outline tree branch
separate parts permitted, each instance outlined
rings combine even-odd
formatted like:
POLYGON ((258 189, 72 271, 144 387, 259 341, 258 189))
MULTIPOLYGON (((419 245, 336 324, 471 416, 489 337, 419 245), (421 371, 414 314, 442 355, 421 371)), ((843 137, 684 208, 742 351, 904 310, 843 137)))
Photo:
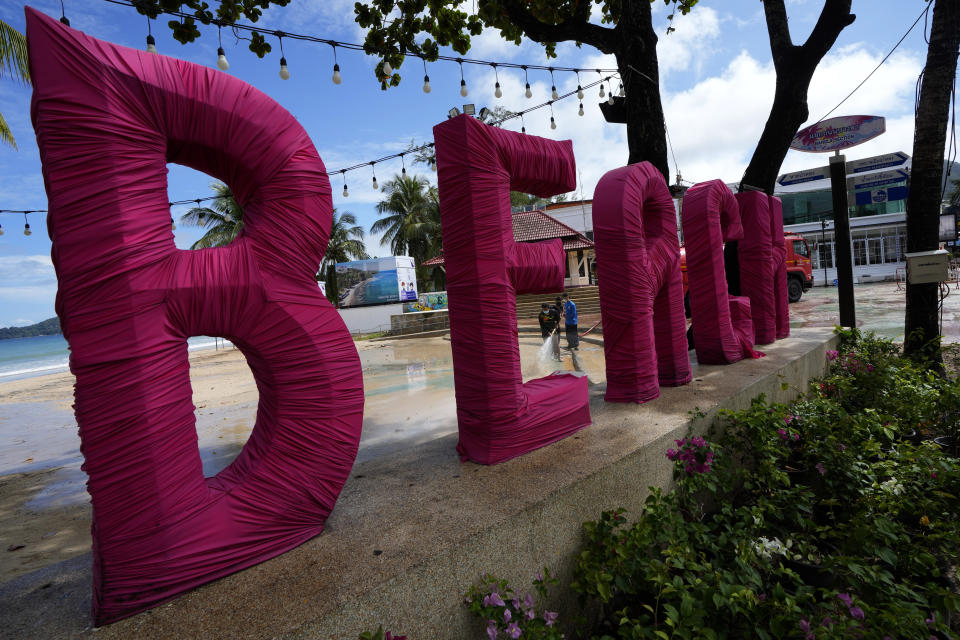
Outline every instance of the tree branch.
POLYGON ((802 47, 806 55, 814 56, 817 62, 826 54, 836 41, 841 31, 855 21, 856 16, 850 13, 852 0, 826 0, 815 27, 802 47))
POLYGON ((775 68, 779 70, 796 49, 791 39, 786 11, 783 0, 764 0, 763 4, 770 45, 775 68))
POLYGON ((613 30, 589 23, 589 17, 591 3, 587 0, 580 0, 572 17, 554 25, 542 22, 527 9, 523 8, 524 3, 519 0, 505 0, 502 5, 507 17, 519 27, 528 38, 542 44, 552 42, 573 41, 582 42, 593 46, 604 53, 613 54, 613 30))

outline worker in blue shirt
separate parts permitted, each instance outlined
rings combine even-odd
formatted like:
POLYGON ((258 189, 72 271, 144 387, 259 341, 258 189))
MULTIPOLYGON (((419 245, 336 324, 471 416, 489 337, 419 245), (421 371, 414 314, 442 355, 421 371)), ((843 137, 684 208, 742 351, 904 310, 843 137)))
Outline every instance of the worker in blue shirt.
POLYGON ((563 302, 564 318, 566 337, 568 348, 574 350, 578 350, 579 341, 578 330, 578 321, 576 305, 569 297, 568 293, 564 292, 561 297, 563 302))

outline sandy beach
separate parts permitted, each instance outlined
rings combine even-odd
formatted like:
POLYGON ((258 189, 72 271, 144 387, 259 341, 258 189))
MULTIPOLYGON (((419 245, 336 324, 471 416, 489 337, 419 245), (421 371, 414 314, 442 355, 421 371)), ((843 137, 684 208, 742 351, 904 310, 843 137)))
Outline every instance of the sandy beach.
MULTIPOLYGON (((0 383, 0 582, 89 552, 91 512, 73 410, 73 375, 68 372, 0 383)), ((448 337, 405 340, 361 341, 355 342, 362 361, 365 389, 364 427, 357 461, 363 461, 457 431, 450 346, 448 337)), ((254 380, 242 354, 237 349, 198 350, 190 353, 193 400, 196 407, 198 442, 205 475, 214 475, 233 460, 246 442, 255 419, 258 397, 254 380)), ((538 333, 521 333, 520 344, 524 379, 546 375, 555 369, 574 370, 574 363, 568 355, 563 363, 537 358, 542 342, 538 333)), ((577 358, 581 367, 590 371, 591 380, 603 374, 602 346, 583 344, 577 358)))

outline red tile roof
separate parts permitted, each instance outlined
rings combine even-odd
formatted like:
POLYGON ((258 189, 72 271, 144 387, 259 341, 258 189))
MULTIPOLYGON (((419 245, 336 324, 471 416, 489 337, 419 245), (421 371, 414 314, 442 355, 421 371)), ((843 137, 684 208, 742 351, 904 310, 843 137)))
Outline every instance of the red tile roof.
MULTIPOLYGON (((562 238, 563 248, 566 251, 594 248, 594 243, 574 229, 557 220, 541 210, 514 212, 511 217, 515 242, 533 242, 557 238, 562 238)), ((444 262, 442 254, 424 262, 421 266, 431 266, 442 265, 444 262)))

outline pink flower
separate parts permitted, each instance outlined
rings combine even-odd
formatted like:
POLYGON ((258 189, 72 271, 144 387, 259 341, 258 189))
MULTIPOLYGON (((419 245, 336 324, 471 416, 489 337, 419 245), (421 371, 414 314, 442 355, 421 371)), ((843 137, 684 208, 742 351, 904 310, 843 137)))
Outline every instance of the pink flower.
POLYGON ((937 474, 935 471, 931 471, 931 478, 933 479, 937 479, 937 474))
POLYGON ((523 606, 528 609, 532 609, 534 606, 534 602, 532 594, 531 595, 528 591, 525 595, 523 599, 523 606))
POLYGON ((794 441, 799 441, 800 437, 798 433, 794 433, 793 436, 794 441))
POLYGON ((785 424, 789 424, 795 419, 795 415, 788 415, 783 418, 785 424))
POLYGON ((522 630, 518 627, 516 623, 511 622, 505 631, 508 637, 514 639, 519 638, 522 634, 522 630))
POLYGON ((783 440, 787 440, 789 437, 787 433, 784 429, 781 428, 776 430, 778 434, 783 440))
POLYGON ((511 610, 509 608, 505 608, 503 614, 504 622, 509 622, 512 618, 511 610))
POLYGON ((832 361, 836 359, 837 358, 839 354, 837 350, 827 350, 826 352, 826 356, 828 360, 832 361))
POLYGON ((849 609, 849 612, 852 617, 859 620, 863 620, 865 618, 865 614, 861 608, 854 606, 849 609))
POLYGON ((842 452, 846 450, 846 445, 842 443, 840 443, 839 446, 839 451, 842 452))
POLYGON ((677 459, 678 453, 677 451, 671 448, 667 450, 666 455, 671 461, 673 461, 677 459))
POLYGON ((935 616, 935 612, 932 612, 929 618, 926 619, 925 622, 928 626, 933 626, 936 622, 935 616))
POLYGON ((404 635, 392 635, 389 629, 386 633, 385 640, 407 640, 407 637, 404 635))
POLYGON ((488 620, 488 625, 486 630, 489 640, 496 640, 498 635, 498 631, 494 620, 488 620))
POLYGON ((552 626, 555 622, 558 616, 558 613, 549 611, 544 611, 543 615, 545 622, 548 627, 552 626))
POLYGON ((505 603, 502 598, 498 593, 491 593, 489 597, 485 597, 484 602, 484 606, 491 604, 495 606, 505 606, 505 603))
POLYGON ((825 475, 825 468, 823 464, 824 463, 818 462, 815 466, 816 469, 821 476, 825 475))
POLYGON ((837 596, 848 608, 852 606, 852 597, 847 593, 839 593, 837 596))

